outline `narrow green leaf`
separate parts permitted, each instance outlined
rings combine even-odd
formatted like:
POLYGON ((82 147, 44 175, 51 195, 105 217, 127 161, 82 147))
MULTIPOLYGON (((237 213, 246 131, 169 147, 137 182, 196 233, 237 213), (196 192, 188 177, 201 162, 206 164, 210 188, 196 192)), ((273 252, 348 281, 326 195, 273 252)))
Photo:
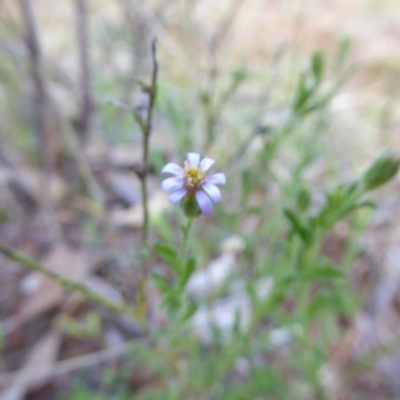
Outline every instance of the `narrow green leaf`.
POLYGON ((371 200, 367 200, 360 203, 355 204, 348 207, 341 215, 341 217, 344 217, 357 210, 363 208, 367 208, 374 209, 376 208, 376 204, 372 201, 371 200))
POLYGON ((325 62, 324 55, 320 52, 318 51, 313 54, 312 63, 312 70, 315 80, 319 82, 322 79, 324 71, 325 66, 325 62))
POLYGON ((307 77, 305 73, 303 73, 300 77, 299 85, 297 91, 293 107, 295 112, 299 112, 305 105, 309 99, 310 95, 310 93, 307 87, 306 83, 307 77))
POLYGON ((307 211, 309 208, 311 204, 311 194, 309 190, 306 186, 301 186, 297 191, 296 196, 296 200, 298 208, 302 211, 307 211))
POLYGON ((153 273, 152 276, 152 278, 155 284, 160 291, 162 293, 165 295, 169 295, 173 289, 172 285, 169 283, 165 277, 157 273, 153 273))
POLYGON ((293 229, 301 238, 305 243, 309 243, 309 242, 311 238, 311 233, 308 228, 307 228, 295 214, 291 209, 285 208, 284 213, 287 218, 291 224, 293 229))
POLYGON ((194 258, 190 258, 186 263, 184 268, 183 273, 181 277, 181 286, 185 286, 196 268, 196 261, 194 258))
POLYGON ((178 267, 178 257, 176 252, 175 249, 168 245, 163 243, 157 243, 155 246, 155 250, 159 257, 167 264, 175 269, 179 268, 178 267))
POLYGON ((341 279, 345 278, 345 274, 339 269, 332 266, 331 266, 325 265, 327 266, 315 268, 314 270, 307 274, 306 279, 312 281, 324 280, 341 279))
POLYGON ((197 310, 198 309, 198 305, 194 303, 186 306, 182 313, 180 317, 181 322, 184 322, 191 318, 197 310))

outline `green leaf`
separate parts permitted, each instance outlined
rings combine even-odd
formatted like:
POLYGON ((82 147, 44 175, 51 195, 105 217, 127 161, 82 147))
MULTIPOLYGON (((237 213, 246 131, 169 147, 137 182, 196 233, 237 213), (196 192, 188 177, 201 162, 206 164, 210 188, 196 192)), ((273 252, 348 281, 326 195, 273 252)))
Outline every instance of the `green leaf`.
POLYGON ((176 270, 178 269, 179 265, 178 257, 176 252, 175 249, 168 245, 163 243, 157 243, 155 246, 155 250, 159 257, 167 264, 172 267, 176 270))
POLYGON ((197 310, 198 309, 198 305, 193 303, 194 304, 188 304, 183 311, 180 317, 180 321, 183 322, 184 322, 191 318, 197 310))
POLYGON ((305 186, 301 186, 297 191, 296 196, 296 200, 298 208, 302 211, 307 211, 309 208, 311 204, 311 195, 309 189, 305 186))
POLYGON ((165 295, 169 295, 173 289, 173 286, 169 283, 165 277, 157 273, 153 273, 152 276, 155 285, 156 285, 160 292, 164 294, 165 295))
POLYGON ((186 263, 181 277, 181 286, 185 286, 196 268, 196 261, 194 258, 190 258, 186 263))
POLYGON ((307 315, 309 320, 311 320, 315 319, 318 315, 322 314, 326 314, 332 307, 332 300, 328 297, 325 295, 319 295, 314 298, 309 306, 307 310, 307 315))
POLYGON ((311 233, 308 228, 303 223, 291 209, 285 208, 284 213, 287 218, 291 224, 292 225, 292 229, 297 233, 304 242, 305 243, 309 243, 311 239, 311 233))
POLYGON ((324 317, 335 314, 337 315, 341 314, 347 315, 351 310, 351 308, 341 296, 336 293, 332 291, 322 291, 324 292, 317 293, 307 310, 308 318, 310 321, 316 318, 320 317, 324 317))
POLYGON ((313 54, 312 63, 312 71, 315 78, 315 80, 319 82, 322 78, 324 71, 325 65, 325 61, 324 57, 322 53, 318 51, 313 54))
POLYGON ((306 83, 307 77, 305 73, 303 73, 300 77, 299 85, 297 91, 293 107, 295 112, 299 112, 305 105, 309 99, 310 97, 310 92, 307 87, 306 83))
POLYGON ((341 216, 342 217, 346 216, 355 211, 362 208, 367 208, 374 209, 376 208, 376 204, 372 201, 371 200, 367 200, 360 203, 355 204, 350 206, 345 210, 341 216))
POLYGON ((342 279, 346 277, 343 271, 330 265, 326 264, 325 266, 315 268, 314 270, 309 272, 306 277, 306 279, 312 281, 323 280, 342 279))
POLYGON ((172 291, 171 291, 164 299, 160 306, 163 308, 167 308, 171 313, 176 314, 179 310, 181 306, 181 299, 177 293, 172 291))

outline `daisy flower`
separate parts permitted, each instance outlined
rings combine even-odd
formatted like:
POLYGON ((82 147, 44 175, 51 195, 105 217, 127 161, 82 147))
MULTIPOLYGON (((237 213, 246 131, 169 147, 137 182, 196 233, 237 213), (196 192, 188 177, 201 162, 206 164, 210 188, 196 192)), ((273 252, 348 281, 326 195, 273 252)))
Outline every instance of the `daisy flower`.
POLYGON ((188 153, 183 167, 174 163, 169 163, 165 165, 161 172, 175 175, 164 180, 161 185, 163 190, 168 194, 168 198, 171 204, 176 205, 185 197, 190 200, 196 199, 198 205, 203 215, 208 216, 213 213, 213 204, 220 202, 221 198, 221 193, 219 189, 216 185, 224 185, 227 181, 224 173, 210 173, 210 170, 216 162, 208 157, 201 159, 200 155, 196 153, 188 153))

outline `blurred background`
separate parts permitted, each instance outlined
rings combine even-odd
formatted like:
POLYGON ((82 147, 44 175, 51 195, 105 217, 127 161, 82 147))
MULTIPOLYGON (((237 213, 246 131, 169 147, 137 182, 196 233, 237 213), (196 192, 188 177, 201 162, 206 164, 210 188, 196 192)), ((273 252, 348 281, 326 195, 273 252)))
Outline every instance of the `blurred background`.
MULTIPOLYGON (((217 160, 217 169, 227 174, 228 186, 215 218, 199 221, 192 247, 202 267, 229 269, 239 282, 254 283, 256 278, 269 276, 261 267, 288 233, 280 209, 289 204, 303 183, 312 189, 314 209, 320 208, 322 192, 354 181, 386 147, 400 149, 400 24, 400 3, 396 0, 307 0, 193 0, 189 1, 83 0, 0 0, 0 242, 39 261, 59 274, 86 285, 108 299, 135 307, 143 265, 141 238, 142 216, 140 176, 142 157, 142 133, 131 110, 146 116, 149 98, 143 89, 150 82, 155 62, 150 43, 157 38, 158 86, 151 138, 148 184, 151 225, 150 243, 179 239, 179 222, 160 187, 160 169, 169 161, 181 162, 189 150, 205 154, 217 160), (311 78, 317 81, 314 100, 305 108, 299 99, 299 80, 306 88, 311 78), (267 166, 262 151, 279 132, 286 139, 278 142, 267 166), (243 199, 247 181, 251 186, 247 197, 243 199)), ((176 336, 153 343, 141 333, 140 325, 123 316, 108 312, 66 291, 51 279, 29 271, 4 257, 0 257, 0 374, 1 400, 100 399, 400 399, 400 279, 399 180, 374 193, 377 208, 354 219, 339 222, 324 244, 323 254, 337 266, 346 264, 350 306, 323 312, 335 314, 334 333, 319 368, 317 389, 286 362, 292 352, 286 330, 275 331, 276 346, 264 359, 263 336, 269 328, 267 316, 254 335, 254 348, 241 351, 237 341, 209 345, 210 328, 196 321, 193 335, 187 332, 188 349, 179 347, 176 336)), ((150 284, 148 297, 158 326, 168 326, 164 313, 159 310, 160 293, 150 284)), ((222 291, 207 298, 206 302, 226 297, 226 285, 222 291)), ((154 257, 151 268, 164 270, 163 262, 154 257)), ((192 297, 204 290, 192 282, 192 297)), ((290 313, 291 301, 285 303, 283 312, 290 313)))

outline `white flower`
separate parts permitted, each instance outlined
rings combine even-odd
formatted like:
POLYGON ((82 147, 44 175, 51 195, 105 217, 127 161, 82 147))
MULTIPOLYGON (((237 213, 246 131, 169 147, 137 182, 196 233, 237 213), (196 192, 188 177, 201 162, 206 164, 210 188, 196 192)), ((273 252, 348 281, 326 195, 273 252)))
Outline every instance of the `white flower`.
POLYGON ((219 189, 216 185, 224 185, 227 181, 224 173, 215 173, 209 174, 210 170, 216 161, 206 157, 201 160, 200 154, 194 153, 188 153, 183 168, 177 164, 173 163, 169 163, 165 165, 161 172, 173 174, 175 177, 168 178, 163 181, 161 186, 164 191, 168 193, 168 197, 171 204, 176 205, 186 196, 191 199, 195 197, 203 215, 208 216, 213 213, 213 204, 221 201, 221 193, 219 189))

